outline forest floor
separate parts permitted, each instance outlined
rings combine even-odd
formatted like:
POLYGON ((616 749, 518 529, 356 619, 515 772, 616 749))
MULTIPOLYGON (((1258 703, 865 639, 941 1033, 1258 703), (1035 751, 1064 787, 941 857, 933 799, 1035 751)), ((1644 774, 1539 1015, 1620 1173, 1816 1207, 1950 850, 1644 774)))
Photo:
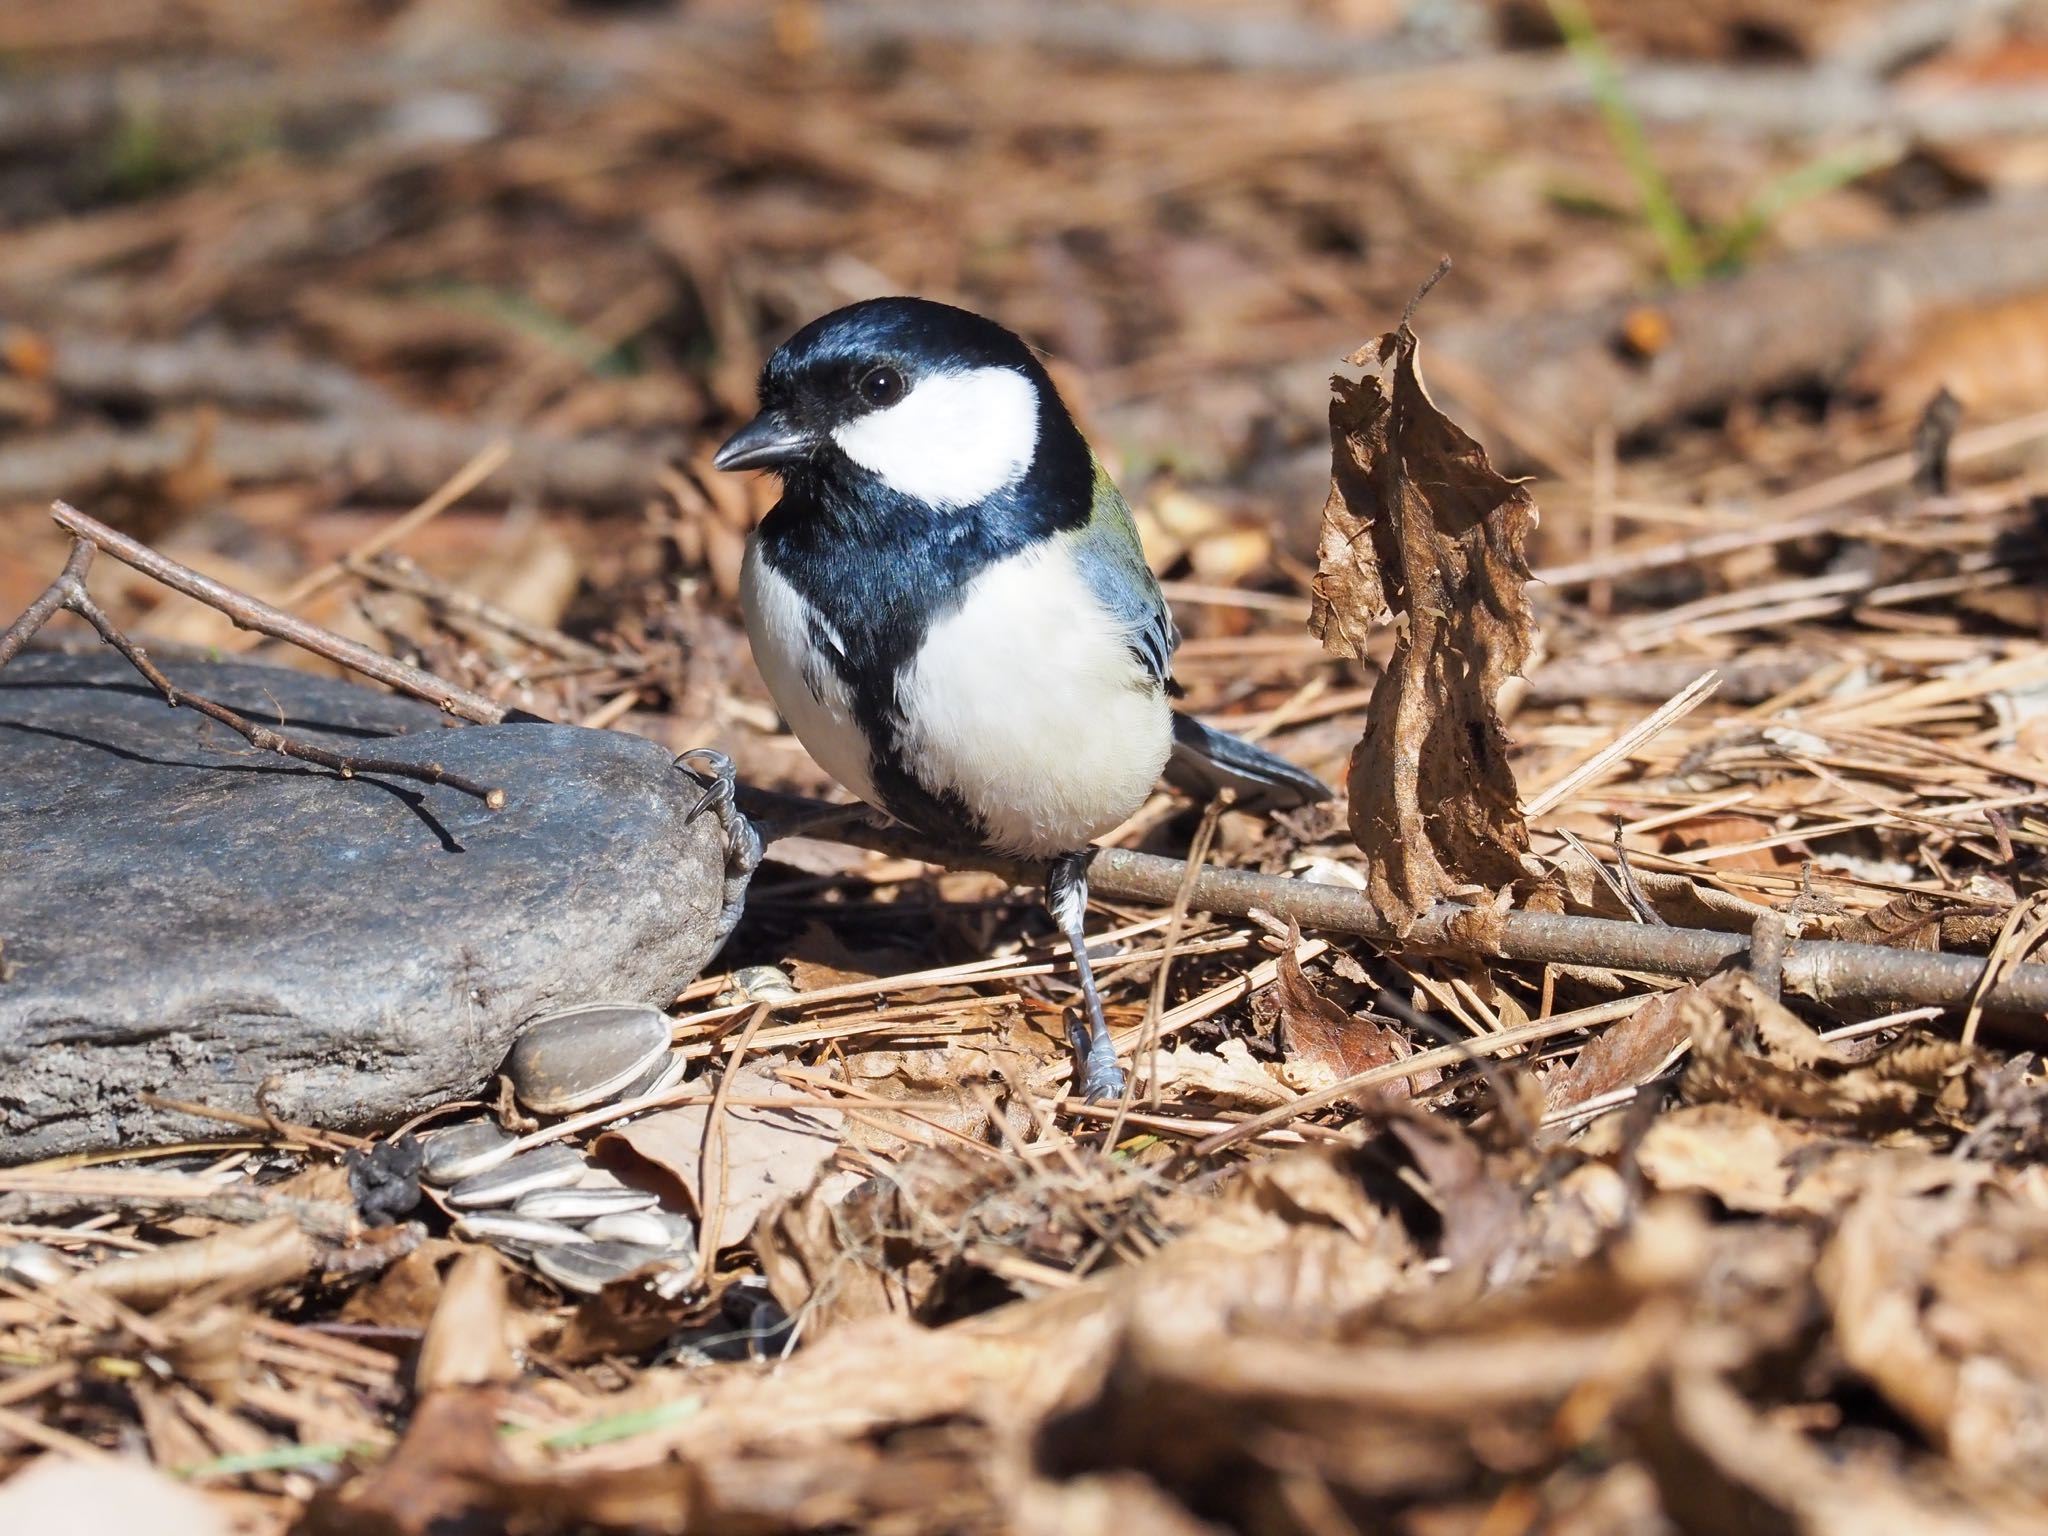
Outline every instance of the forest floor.
MULTIPOLYGON (((808 836, 771 846, 734 944, 672 1004, 675 1040, 714 1064, 679 1090, 723 1135, 723 1177, 671 1164, 674 1203, 714 1233, 699 1267, 578 1297, 458 1235, 433 1201, 395 1232, 307 1222, 350 1205, 343 1136, 225 1103, 220 1145, 118 1149, 0 1173, 0 1526, 181 1532, 734 1531, 1354 1532, 2039 1531, 2048 1517, 2048 993, 2030 956, 2048 925, 2048 6, 2032 3, 1247 0, 609 4, 494 0, 16 0, 0 9, 0 621, 24 610, 66 562, 59 498, 186 565, 513 708, 730 755, 755 789, 837 796, 769 705, 737 619, 739 554, 775 488, 709 469, 769 350, 803 320, 861 296, 912 291, 982 309, 1033 340, 1131 501, 1180 625, 1187 704, 1348 789, 1335 804, 1263 821, 1158 795, 1110 845, 1347 890, 1356 923, 1101 882, 1092 920, 1136 1092, 1122 1107, 1072 1097, 1060 1015, 1076 995, 1035 895, 1000 878, 808 836), (744 966, 780 967, 791 995, 720 1002, 744 966)), ((155 642, 320 666, 104 560, 92 591, 118 623, 155 642)))

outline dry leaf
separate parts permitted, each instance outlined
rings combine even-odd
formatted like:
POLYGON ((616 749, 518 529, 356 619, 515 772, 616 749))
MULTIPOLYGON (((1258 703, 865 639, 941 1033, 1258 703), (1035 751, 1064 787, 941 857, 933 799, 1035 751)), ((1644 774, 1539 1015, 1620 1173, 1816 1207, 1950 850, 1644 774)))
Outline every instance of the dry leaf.
MULTIPOLYGON (((1964 1514, 1933 1490, 1920 1494, 1905 1479, 1865 1466, 1847 1466, 1817 1447, 1796 1430, 1758 1411, 1724 1378, 1695 1359, 1688 1359, 1652 1400, 1636 1437, 1642 1457, 1657 1479, 1665 1514, 1688 1536, 1727 1532, 1854 1532, 1861 1536, 1989 1536, 2032 1529, 2026 1522, 1964 1514)), ((1688 1355, 1705 1355, 1707 1350, 1695 1346, 1688 1355)))
POLYGON ((1843 920, 1830 930, 1829 937, 1843 942, 1868 943, 1931 951, 1940 950, 1944 916, 1955 911, 1955 904, 1926 892, 1906 892, 1889 899, 1881 907, 1843 920))
POLYGON ((1846 1364, 1877 1386, 1890 1403, 1944 1451, 1959 1386, 1956 1363, 1937 1349, 1922 1327, 1921 1312, 1927 1271, 1937 1250, 1967 1215, 1967 1208, 1954 1201, 1901 1201, 1883 1192, 1868 1194, 1848 1209, 1816 1268, 1816 1280, 1833 1313, 1835 1342, 1846 1364))
POLYGON ((1706 862, 1716 870, 1769 870, 1798 867, 1807 857, 1791 845, 1781 844, 1756 849, 1744 846, 1773 838, 1780 829, 1767 819, 1736 813, 1715 813, 1695 816, 1666 832, 1660 840, 1665 853, 1727 848, 1743 851, 1715 855, 1706 862))
POLYGON ((1370 627, 1389 606, 1408 620, 1372 700, 1368 727, 1352 758, 1348 785, 1352 834, 1370 861, 1367 893, 1382 918, 1401 934, 1437 900, 1472 886, 1498 888, 1520 879, 1527 838, 1496 702, 1502 686, 1526 664, 1535 638, 1524 546, 1538 519, 1530 493, 1492 470, 1481 447, 1430 402, 1416 369, 1416 334, 1405 324, 1349 360, 1382 373, 1332 380, 1333 481, 1324 516, 1310 628, 1334 656, 1358 656, 1370 627))
POLYGON ((826 1184, 773 1208, 757 1224, 753 1245, 778 1301, 791 1313, 804 1309, 808 1334, 817 1328, 889 1312, 934 1321, 960 1297, 985 1288, 988 1275, 1031 1293, 1043 1287, 1047 1275, 1063 1275, 1097 1254, 1102 1232, 1111 1226, 1160 1234, 1172 1225, 1155 1185, 1115 1160, 1076 1153, 1056 1166, 1037 1165, 949 1144, 918 1151, 840 1197, 826 1184))
POLYGON ((924 1316, 973 1239, 975 1221, 989 1219, 1000 1202, 991 1195, 1011 1180, 993 1161, 965 1158, 950 1148, 914 1152, 884 1175, 865 1181, 843 1196, 819 1186, 774 1206, 755 1225, 754 1248, 777 1301, 792 1315, 800 1309, 821 1329, 879 1315, 924 1316))
POLYGON ((944 1046, 862 1051, 848 1056, 841 1070, 845 1080, 875 1099, 900 1104, 917 1118, 881 1113, 858 1116, 845 1130, 848 1144, 879 1158, 898 1157, 931 1139, 933 1125, 977 1141, 992 1139, 992 1108, 1001 1112, 1004 1130, 1027 1138, 1031 1128, 1028 1110, 1009 1093, 1009 1084, 1029 1082, 1041 1060, 995 1042, 992 1035, 966 1035, 944 1046))
POLYGON ((444 1288, 441 1266, 470 1246, 447 1239, 429 1239, 393 1264, 369 1284, 354 1291, 340 1312, 341 1322, 380 1328, 423 1329, 435 1312, 444 1288))
POLYGON ((1677 1009, 1695 1046, 1683 1082, 1684 1093, 1693 1102, 1733 1102, 1785 1116, 1871 1127, 1948 1123, 1962 1104, 1949 1108, 1943 1096, 1958 1076, 1986 1059, 1979 1052, 1950 1040, 1914 1039, 1866 1062, 1820 1038, 1817 1032, 1761 988, 1747 972, 1729 970, 1683 992, 1677 1009))
POLYGON ((316 1262, 315 1244, 292 1217, 279 1216, 254 1224, 119 1259, 77 1277, 73 1283, 146 1310, 203 1287, 212 1289, 217 1299, 249 1295, 302 1279, 316 1262))
MULTIPOLYGON (((714 1161, 711 1200, 723 1202, 718 1227, 721 1243, 738 1243, 748 1235, 760 1213, 776 1200, 802 1193, 843 1142, 845 1116, 835 1109, 807 1107, 759 1107, 729 1104, 723 1111, 722 1157, 714 1161), (719 1180, 716 1164, 722 1161, 724 1172, 719 1180)), ((687 1105, 652 1113, 606 1133, 595 1145, 600 1159, 636 1162, 672 1182, 676 1197, 697 1206, 710 1112, 709 1105, 687 1105)), ((763 1063, 746 1062, 732 1080, 732 1097, 743 1098, 792 1096, 763 1063)), ((699 1218, 708 1228, 708 1217, 700 1211, 699 1218)))
MULTIPOLYGON (((1349 1013, 1319 992, 1303 973, 1296 957, 1300 931, 1295 927, 1277 961, 1278 979, 1270 994, 1290 1061, 1309 1068, 1298 1085, 1305 1090, 1403 1060, 1411 1053, 1407 1041, 1384 1025, 1349 1013)), ((1364 1096, 1378 1102, 1405 1101, 1417 1087, 1429 1087, 1437 1074, 1431 1073, 1428 1081, 1396 1080, 1364 1096)))
POLYGON ((1681 1006, 1690 987, 1651 996, 1631 1015, 1598 1034, 1581 1049, 1568 1072, 1552 1081, 1547 1090, 1545 1108, 1552 1112, 1568 1109, 1610 1092, 1645 1083, 1688 1036, 1681 1006))
POLYGON ((111 1456, 79 1461, 48 1454, 0 1485, 0 1530, 19 1533, 66 1532, 74 1536, 114 1536, 118 1533, 147 1531, 150 1536, 231 1536, 237 1527, 224 1506, 137 1461, 111 1456))
POLYGON ((1851 389, 1878 395, 1884 419, 1912 419, 1944 387, 1961 401, 1973 422, 1994 421, 2039 408, 2048 395, 2048 292, 2035 291, 1994 303, 1929 313, 1904 332, 1875 347, 1851 374, 1851 389))
POLYGON ((1717 1103, 1682 1106, 1661 1115, 1650 1125, 1635 1148, 1635 1162, 1650 1186, 1666 1193, 1697 1193, 1711 1196, 1732 1211, 1761 1215, 1834 1215, 1875 1185, 1898 1190, 1947 1188, 1980 1182, 1988 1173, 1980 1166, 1930 1158, 1916 1149, 1889 1149, 1835 1139, 1757 1109, 1717 1103))
POLYGON ((502 1265, 493 1251, 481 1247, 468 1250, 453 1264, 447 1274, 439 1302, 423 1338, 415 1372, 418 1388, 422 1393, 516 1379, 519 1373, 508 1340, 506 1280, 502 1265))
POLYGON ((1153 1089, 1176 1102, 1195 1100, 1211 1106, 1260 1112, 1294 1100, 1297 1093, 1282 1083, 1271 1068, 1253 1058, 1243 1040, 1232 1038, 1221 1041, 1213 1050, 1182 1046, 1159 1051, 1153 1089))
POLYGON ((1497 1283, 1512 1268, 1527 1237, 1524 1202, 1516 1190, 1490 1172, 1479 1146, 1451 1120, 1409 1112, 1388 1121, 1388 1130, 1402 1143, 1427 1182, 1443 1226, 1440 1251, 1454 1268, 1470 1271, 1485 1284, 1497 1283))

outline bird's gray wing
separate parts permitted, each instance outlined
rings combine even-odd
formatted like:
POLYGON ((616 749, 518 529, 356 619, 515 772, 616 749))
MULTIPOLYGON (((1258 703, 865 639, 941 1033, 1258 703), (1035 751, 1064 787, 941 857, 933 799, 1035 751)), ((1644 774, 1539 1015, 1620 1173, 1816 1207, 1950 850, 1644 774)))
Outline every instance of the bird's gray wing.
POLYGON ((1131 510, 1101 464, 1097 460, 1090 520, 1073 535, 1076 564, 1094 593, 1124 630, 1132 653, 1156 683, 1170 693, 1178 695, 1178 686, 1172 681, 1171 658, 1181 639, 1157 582, 1145 560, 1139 535, 1131 510))
MULTIPOLYGON (((1181 639, 1157 582, 1145 560, 1136 524, 1126 503, 1098 461, 1091 519, 1075 536, 1075 560, 1098 599, 1123 623, 1132 653, 1158 685, 1176 697, 1180 691, 1171 676, 1171 655, 1181 639)), ((1201 802, 1228 788, 1236 793, 1238 805, 1257 812, 1294 808, 1331 798, 1331 791, 1318 779, 1258 746, 1208 726, 1188 715, 1174 712, 1172 751, 1163 775, 1169 783, 1201 802)))

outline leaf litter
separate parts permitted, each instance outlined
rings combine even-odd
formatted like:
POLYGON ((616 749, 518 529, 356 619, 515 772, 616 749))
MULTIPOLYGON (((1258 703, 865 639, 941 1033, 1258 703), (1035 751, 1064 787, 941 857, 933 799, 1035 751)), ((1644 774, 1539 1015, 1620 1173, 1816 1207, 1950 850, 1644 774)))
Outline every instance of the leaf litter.
MULTIPOLYGON (((678 1045, 705 1068, 681 1096, 606 1131, 680 1214, 706 1191, 705 1143, 722 1141, 718 1245, 697 1288, 631 1275, 580 1301, 458 1237, 434 1211, 381 1234, 358 1222, 331 1146, 237 1105, 236 1141, 112 1164, 0 1172, 0 1526, 151 1520, 168 1531, 769 1530, 2036 1531, 2045 1517, 2048 1094, 2019 1020, 1944 1008, 1852 1009, 1781 989, 1767 960, 1691 983, 1646 970, 1429 954, 1191 914, 1121 1141, 1061 1090, 1063 977, 1000 880, 816 849, 762 875, 746 960, 787 964, 799 978, 711 1106, 738 1019, 709 976, 676 1004, 678 1045), (800 958, 807 928, 832 937, 830 973, 800 958)), ((1220 833, 1218 861, 1358 885, 1395 936, 1438 901, 1547 903, 1568 913, 1746 934, 1768 912, 1804 936, 2003 961, 2027 947, 2043 867, 2039 464, 2019 423, 1965 415, 1939 492, 1918 491, 1899 430, 1844 436, 1755 401, 1602 469, 1552 451, 1544 517, 1479 448, 1532 437, 1510 376, 1451 390, 1471 434, 1429 401, 1410 324, 1355 354, 1332 410, 1332 482, 1314 591, 1274 539, 1196 484, 1128 488, 1173 571, 1193 701, 1326 773, 1351 750, 1348 816, 1220 833), (1666 718, 1646 715, 1714 672, 1722 685, 1666 718)), ((336 263, 301 229, 251 239, 281 198, 261 163, 25 235, 4 282, 52 280, 33 305, 164 336, 212 306, 281 317, 321 354, 479 419, 540 401, 551 426, 740 412, 767 333, 874 275, 1055 315, 1062 353, 1105 378, 1123 315, 1144 316, 1139 409, 1246 422, 1239 363, 1275 336, 1361 334, 1444 231, 1570 272, 1614 254, 1532 208, 1497 221, 1345 147, 1326 207, 1309 158, 1352 99, 1248 70, 1211 82, 1090 64, 1099 91, 1042 91, 1005 57, 968 59, 961 85, 888 97, 880 131, 848 104, 886 92, 800 46, 722 83, 717 52, 662 58, 664 100, 509 138, 450 178, 428 149, 298 175, 307 231, 379 205, 416 220, 418 238, 336 263), (714 368, 566 371, 531 317, 431 301, 411 285, 446 262, 471 284, 561 262, 647 314, 703 313, 714 368), (1230 232, 1127 243, 1132 208, 1208 175, 1218 124, 1249 173, 1230 232), (953 134, 1012 201, 997 225, 966 218, 931 146, 953 134), (688 205, 727 187, 719 239, 666 225, 657 256, 617 233, 629 211, 688 205), (1040 164, 1130 92, 1099 186, 1040 164), (1361 175, 1380 186, 1372 261, 1336 256, 1361 175), (175 283, 128 282, 123 264, 162 248, 175 283), (587 159, 637 167, 631 188, 587 178, 587 159), (830 227, 799 253, 798 206, 830 227)), ((453 582, 342 559, 322 614, 522 705, 696 745, 719 720, 764 783, 819 787, 748 687, 729 604, 751 497, 681 453, 645 518, 542 517, 515 538, 458 508, 415 527, 408 549, 501 605, 480 611, 453 582)), ((108 481, 141 525, 301 575, 346 557, 372 526, 326 491, 332 463, 258 472, 237 434, 205 428, 161 472, 108 481)), ((49 372, 92 338, 10 335, 0 417, 117 437, 121 463, 182 422, 146 399, 111 412, 49 372)), ((1114 1023, 1136 1041, 1165 943, 1154 914, 1117 909, 1101 962, 1114 1023)), ((1982 351, 2013 311, 1989 308, 1940 371, 2021 410, 2028 376, 1982 351)), ((1742 28, 1716 5, 1687 12, 1732 50, 1742 28)), ((1458 153, 1503 139, 1464 104, 1458 153)), ((1924 409, 1902 378, 1881 409, 1924 409)), ((632 342, 658 356, 667 319, 632 342)))

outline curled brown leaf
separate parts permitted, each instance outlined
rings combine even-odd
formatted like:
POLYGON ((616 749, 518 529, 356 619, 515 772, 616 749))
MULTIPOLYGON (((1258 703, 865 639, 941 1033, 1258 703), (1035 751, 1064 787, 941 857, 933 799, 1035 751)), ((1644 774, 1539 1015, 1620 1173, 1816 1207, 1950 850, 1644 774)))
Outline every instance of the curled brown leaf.
POLYGON ((1333 483, 1325 511, 1310 628, 1334 656, 1357 657, 1371 626, 1389 609, 1407 620, 1374 696, 1368 728, 1353 754, 1348 784, 1352 834, 1370 861, 1368 895, 1395 933, 1404 933, 1436 900, 1475 886, 1497 888, 1520 879, 1527 838, 1496 702, 1501 686, 1527 664, 1535 636, 1524 547, 1538 517, 1528 489, 1493 471, 1481 446, 1432 403, 1417 372, 1417 337, 1407 322, 1350 358, 1367 376, 1332 378, 1333 483))

